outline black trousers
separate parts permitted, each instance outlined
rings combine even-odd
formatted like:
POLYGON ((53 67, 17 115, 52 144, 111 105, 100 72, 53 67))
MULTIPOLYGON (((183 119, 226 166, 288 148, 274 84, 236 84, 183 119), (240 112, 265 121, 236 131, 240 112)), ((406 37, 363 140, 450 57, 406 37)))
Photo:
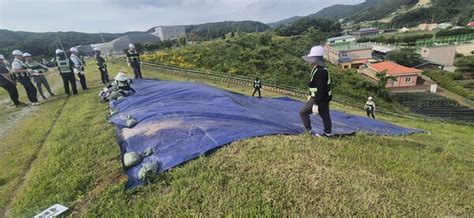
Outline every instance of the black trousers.
POLYGON ((140 63, 136 61, 133 61, 131 64, 131 66, 133 69, 135 76, 135 78, 139 78, 142 79, 143 77, 142 78, 140 63))
POLYGON ((79 77, 81 86, 83 90, 87 90, 86 78, 85 75, 84 75, 80 73, 78 75, 79 77))
POLYGON ((374 110, 369 110, 371 109, 367 110, 366 109, 367 115, 370 119, 371 116, 374 120, 375 119, 374 112, 374 110))
POLYGON ((31 81, 30 77, 19 77, 18 80, 23 86, 27 94, 28 98, 31 103, 35 103, 38 102, 37 95, 37 90, 31 81))
POLYGON ((70 95, 70 87, 68 86, 71 86, 73 94, 75 95, 78 93, 77 90, 75 78, 75 75, 72 73, 61 73, 61 76, 62 78, 65 91, 66 94, 70 95))
POLYGON ((103 68, 99 67, 99 69, 101 76, 101 80, 103 84, 105 84, 109 83, 109 77, 107 69, 105 67, 103 68))
MULTIPOLYGON (((329 103, 330 102, 321 102, 318 104, 319 114, 323 121, 324 129, 324 133, 326 133, 330 134, 332 131, 332 124, 330 116, 329 103)), ((300 116, 302 120, 305 130, 310 131, 312 130, 310 118, 310 114, 313 114, 312 110, 314 103, 315 105, 315 101, 313 97, 312 96, 309 101, 304 105, 300 112, 300 116)))
POLYGON ((261 97, 261 93, 260 88, 254 88, 254 90, 252 96, 254 96, 258 90, 258 92, 259 97, 261 97))
POLYGON ((9 95, 11 100, 12 100, 15 105, 20 105, 19 96, 18 91, 15 84, 10 82, 7 82, 4 84, 0 86, 7 91, 9 95))

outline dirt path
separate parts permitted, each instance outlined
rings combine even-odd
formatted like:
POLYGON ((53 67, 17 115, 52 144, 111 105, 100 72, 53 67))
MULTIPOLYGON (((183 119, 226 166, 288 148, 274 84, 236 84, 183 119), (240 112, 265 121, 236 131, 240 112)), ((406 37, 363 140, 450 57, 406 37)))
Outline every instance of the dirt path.
MULTIPOLYGON (((16 126, 18 122, 29 114, 38 110, 39 108, 36 106, 28 106, 26 107, 22 107, 21 109, 15 110, 9 113, 7 119, 0 126, 0 139, 5 136, 16 126)), ((0 100, 0 105, 6 105, 10 103, 10 99, 6 98, 8 99, 4 99, 0 100)), ((4 106, 7 107, 12 107, 12 110, 14 106, 4 106)))

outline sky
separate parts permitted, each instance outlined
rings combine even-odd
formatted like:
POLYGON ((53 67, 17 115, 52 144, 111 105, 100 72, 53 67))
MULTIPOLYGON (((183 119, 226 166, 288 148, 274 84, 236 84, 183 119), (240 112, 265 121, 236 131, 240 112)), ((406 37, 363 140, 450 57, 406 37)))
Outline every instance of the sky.
POLYGON ((357 4, 365 0, 80 0, 0 0, 0 29, 6 29, 18 31, 44 32, 49 31, 73 31, 94 33, 101 32, 117 33, 131 31, 145 31, 152 27, 162 25, 178 25, 197 24, 209 22, 251 20, 260 21, 266 23, 272 22, 298 15, 307 15, 316 12, 325 7, 337 4, 357 4))

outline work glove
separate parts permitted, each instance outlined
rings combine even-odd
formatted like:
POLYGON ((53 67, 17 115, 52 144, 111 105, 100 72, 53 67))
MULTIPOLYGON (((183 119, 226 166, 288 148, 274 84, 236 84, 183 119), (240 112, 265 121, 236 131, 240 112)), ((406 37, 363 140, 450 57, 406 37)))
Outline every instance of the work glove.
POLYGON ((319 112, 319 108, 317 104, 314 104, 312 108, 312 112, 318 114, 319 112))

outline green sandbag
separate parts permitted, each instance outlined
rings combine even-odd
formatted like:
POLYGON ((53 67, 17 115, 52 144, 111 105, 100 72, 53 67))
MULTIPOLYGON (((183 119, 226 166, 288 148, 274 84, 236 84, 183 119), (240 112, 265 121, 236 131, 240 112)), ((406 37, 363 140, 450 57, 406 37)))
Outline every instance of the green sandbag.
POLYGON ((143 158, 141 155, 135 152, 127 152, 126 154, 125 152, 123 159, 124 157, 124 164, 125 168, 130 168, 137 165, 137 164, 141 163, 141 162, 143 158))
POLYGON ((136 120, 130 116, 128 116, 127 119, 126 124, 128 128, 132 128, 138 123, 137 120, 136 120))
POLYGON ((141 169, 139 170, 138 175, 138 179, 141 180, 146 180, 150 178, 152 176, 157 174, 159 167, 158 163, 145 163, 141 169))

